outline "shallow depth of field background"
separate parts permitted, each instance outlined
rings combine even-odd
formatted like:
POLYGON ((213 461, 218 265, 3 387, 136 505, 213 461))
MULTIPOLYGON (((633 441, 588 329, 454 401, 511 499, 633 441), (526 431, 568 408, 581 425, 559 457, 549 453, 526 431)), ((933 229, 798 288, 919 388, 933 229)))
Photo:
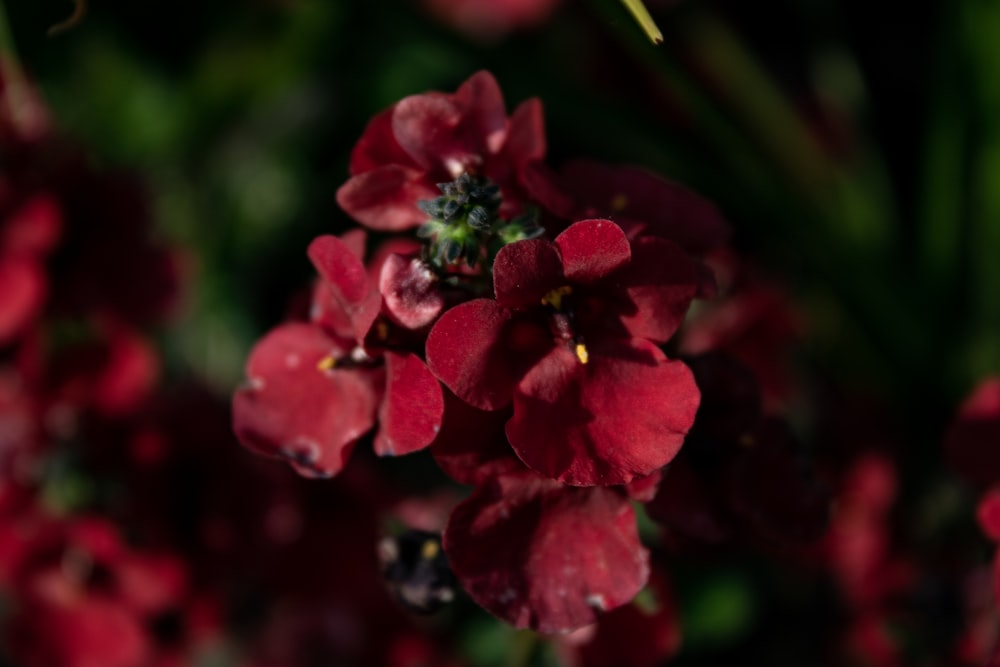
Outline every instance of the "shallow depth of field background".
MULTIPOLYGON (((146 185, 161 235, 182 248, 186 288, 175 323, 159 332, 167 381, 196 376, 225 398, 242 379, 244 361, 253 342, 282 319, 292 296, 313 277, 304 249, 317 234, 342 232, 353 223, 336 207, 335 190, 346 178, 349 151, 372 115, 407 94, 453 89, 474 71, 487 68, 498 78, 509 108, 534 95, 544 101, 550 164, 584 156, 644 166, 689 186, 716 202, 734 228, 734 245, 793 296, 805 319, 803 342, 794 351, 805 393, 791 404, 787 417, 807 430, 829 385, 886 408, 906 449, 898 462, 907 515, 902 522, 916 549, 936 550, 955 533, 974 535, 972 494, 942 466, 941 437, 959 401, 980 377, 1000 369, 1000 7, 981 0, 942 2, 659 0, 648 4, 666 39, 654 47, 616 0, 564 0, 541 24, 491 36, 465 34, 430 14, 418 0, 273 0, 148 2, 91 0, 81 21, 53 37, 46 32, 73 12, 65 0, 6 1, 9 36, 63 131, 87 147, 99 163, 135 171, 146 185)), ((684 650, 676 664, 709 664, 741 647, 777 661, 794 654, 801 627, 823 625, 822 609, 788 616, 786 636, 763 620, 773 582, 754 563, 725 564, 709 572, 677 570, 674 584, 683 616, 684 650)), ((483 623, 462 650, 474 665, 502 665, 512 631, 483 623)), ((416 464, 410 481, 418 488, 426 463, 416 464)))

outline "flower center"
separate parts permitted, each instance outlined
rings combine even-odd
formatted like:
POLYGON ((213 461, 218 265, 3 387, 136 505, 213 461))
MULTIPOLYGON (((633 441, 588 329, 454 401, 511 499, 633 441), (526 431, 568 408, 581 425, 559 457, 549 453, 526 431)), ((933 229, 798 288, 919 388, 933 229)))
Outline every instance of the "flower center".
POLYGON ((589 353, 580 334, 576 331, 575 322, 575 314, 570 297, 573 291, 571 286, 561 286, 546 293, 541 300, 542 305, 547 307, 550 311, 550 326, 554 336, 568 346, 572 347, 574 354, 581 364, 587 364, 589 360, 589 353))
POLYGON ((501 247, 515 241, 539 237, 545 232, 532 212, 511 220, 501 218, 500 209, 503 202, 500 187, 487 178, 464 171, 452 182, 437 184, 443 195, 432 200, 421 200, 417 205, 429 218, 417 231, 418 237, 426 240, 423 256, 424 261, 443 276, 458 270, 475 270, 483 264, 487 273, 491 271, 494 258, 501 247))
POLYGON ((355 346, 348 355, 338 357, 333 354, 328 355, 320 359, 316 365, 316 369, 321 372, 328 372, 334 369, 343 370, 349 369, 375 367, 381 359, 374 359, 368 355, 366 351, 360 346, 355 346))

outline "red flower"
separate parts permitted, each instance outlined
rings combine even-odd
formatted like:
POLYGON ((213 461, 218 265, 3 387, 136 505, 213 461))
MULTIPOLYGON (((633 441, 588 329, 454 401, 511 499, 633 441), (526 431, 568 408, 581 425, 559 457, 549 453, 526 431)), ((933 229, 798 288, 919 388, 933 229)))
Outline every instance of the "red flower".
MULTIPOLYGON (((1000 542, 1000 377, 988 377, 980 382, 963 403, 955 420, 948 431, 946 441, 946 453, 950 464, 969 481, 981 487, 989 487, 980 499, 977 510, 977 518, 981 529, 993 542, 1000 542)), ((996 599, 1000 603, 1000 548, 994 557, 993 574, 993 586, 996 599)))
POLYGON ((362 346, 378 319, 382 300, 356 250, 346 241, 330 236, 315 239, 308 254, 325 280, 316 287, 309 323, 289 323, 276 328, 255 346, 247 365, 248 384, 234 396, 234 427, 241 443, 262 454, 286 458, 302 475, 329 476, 341 471, 358 439, 379 422, 374 447, 380 455, 400 455, 427 447, 439 428, 443 404, 440 385, 418 356, 384 339, 385 348, 378 351, 362 346))
POLYGON ((729 226, 712 203, 684 187, 643 169, 629 166, 612 166, 589 160, 578 160, 565 164, 560 171, 563 186, 576 200, 575 211, 576 217, 607 217, 623 228, 629 236, 650 235, 672 240, 691 254, 701 255, 726 245, 730 233, 729 226))
POLYGON ((949 463, 968 480, 980 486, 987 486, 1000 482, 1000 377, 991 377, 983 380, 968 397, 962 405, 955 421, 947 434, 946 447, 949 463))
POLYGON ((549 18, 561 0, 423 0, 423 5, 443 22, 474 39, 489 41, 498 39, 514 29, 538 26, 549 18))
POLYGON ((523 464, 513 455, 503 428, 511 415, 511 410, 483 411, 471 406, 455 396, 452 392, 445 390, 445 411, 441 430, 430 448, 435 460, 444 472, 462 484, 477 485, 484 483, 495 475, 523 470, 523 464))
POLYGON ((750 263, 730 252, 714 252, 706 261, 718 282, 719 297, 708 302, 687 322, 679 337, 679 351, 686 355, 699 355, 708 352, 725 351, 752 369, 762 390, 765 407, 771 411, 782 411, 796 393, 796 381, 789 352, 801 338, 806 324, 783 287, 762 277, 750 263))
POLYGON ((693 421, 700 394, 686 365, 667 359, 657 346, 670 338, 682 320, 695 291, 694 268, 684 252, 668 241, 648 237, 630 243, 620 228, 607 220, 588 220, 571 226, 551 243, 539 239, 507 245, 498 253, 494 267, 495 300, 476 299, 445 312, 426 340, 428 362, 435 374, 461 399, 480 409, 496 410, 513 402, 513 414, 505 429, 513 449, 528 466, 552 478, 574 485, 620 485, 659 469, 673 458, 693 421))
POLYGON ((659 491, 647 507, 650 517, 665 525, 672 538, 702 544, 718 544, 742 536, 786 543, 808 542, 819 538, 827 527, 830 499, 803 460, 802 453, 786 424, 777 418, 764 418, 761 413, 759 390, 751 372, 733 359, 717 353, 688 360, 702 394, 698 417, 686 440, 683 450, 664 472, 659 491))
POLYGON ((648 554, 639 541, 633 511, 621 489, 569 487, 526 471, 520 474, 498 475, 481 486, 454 510, 444 534, 444 547, 458 581, 477 603, 511 625, 551 633, 568 631, 595 622, 599 613, 627 604, 644 585, 649 573, 648 554))
POLYGON ((630 603, 601 616, 595 625, 583 628, 567 636, 559 648, 565 656, 565 663, 571 667, 656 667, 675 655, 681 647, 681 629, 677 611, 670 591, 658 570, 654 570, 650 578, 650 585, 630 603))
POLYGON ((178 605, 187 591, 187 573, 181 561, 169 554, 133 550, 123 543, 114 525, 98 517, 54 518, 34 507, 21 508, 17 515, 0 517, 5 555, 15 557, 7 563, 4 574, 17 610, 6 627, 12 656, 21 664, 81 667, 130 667, 148 662, 155 645, 149 627, 157 617, 178 605))
POLYGON ((417 207, 418 201, 435 199, 440 193, 435 183, 452 181, 465 172, 486 176, 502 188, 506 213, 520 211, 529 181, 538 177, 528 168, 543 158, 546 150, 540 102, 535 99, 524 102, 507 118, 502 94, 492 74, 482 71, 472 75, 454 94, 430 93, 406 97, 374 118, 353 150, 350 163, 351 179, 336 193, 339 205, 360 223, 377 230, 403 230, 421 225, 428 216, 417 207))
POLYGON ((154 238, 145 194, 134 179, 120 173, 101 171, 93 165, 83 151, 54 134, 34 89, 6 58, 0 64, 0 149, 4 158, 0 170, 0 346, 20 338, 43 312, 74 316, 112 315, 116 320, 143 325, 168 313, 178 296, 179 274, 175 255, 154 238))

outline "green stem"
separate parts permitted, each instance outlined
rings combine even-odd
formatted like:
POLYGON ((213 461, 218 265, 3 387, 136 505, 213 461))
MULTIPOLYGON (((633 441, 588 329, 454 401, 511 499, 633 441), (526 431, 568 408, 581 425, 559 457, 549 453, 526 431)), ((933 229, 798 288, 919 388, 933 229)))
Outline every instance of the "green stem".
POLYGON ((621 0, 624 5, 629 11, 642 28, 651 41, 655 44, 661 44, 663 41, 663 35, 641 0, 621 0))

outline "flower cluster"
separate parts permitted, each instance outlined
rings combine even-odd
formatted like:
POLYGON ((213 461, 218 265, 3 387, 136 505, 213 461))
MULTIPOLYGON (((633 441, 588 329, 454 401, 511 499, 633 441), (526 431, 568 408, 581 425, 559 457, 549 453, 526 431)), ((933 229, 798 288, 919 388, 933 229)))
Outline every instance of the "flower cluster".
MULTIPOLYGON (((976 486, 981 492, 977 513, 978 522, 983 532, 991 541, 1000 543, 1000 458, 997 446, 1000 442, 1000 377, 987 377, 979 383, 959 408, 958 413, 946 437, 946 451, 950 464, 967 480, 976 486)), ((1000 604, 1000 550, 998 550, 993 563, 993 589, 996 600, 1000 604)))
POLYGON ((317 277, 292 303, 288 319, 258 339, 230 406, 156 343, 171 339, 184 268, 201 267, 158 238, 143 190, 133 177, 99 166, 82 147, 59 135, 25 77, 0 59, 0 606, 0 663, 44 667, 167 667, 196 664, 257 667, 321 664, 409 667, 491 665, 506 646, 478 655, 481 645, 511 643, 509 662, 587 667, 656 667, 680 652, 684 664, 718 664, 767 646, 765 661, 891 667, 929 660, 958 665, 995 663, 1000 599, 1000 379, 987 377, 961 406, 946 436, 946 459, 975 489, 971 496, 937 467, 930 486, 915 483, 935 463, 914 445, 913 431, 943 432, 940 410, 902 427, 890 405, 792 359, 824 320, 805 321, 789 288, 729 244, 729 227, 709 201, 646 170, 578 159, 554 166, 548 161, 541 103, 530 99, 508 114, 496 80, 481 71, 451 93, 414 94, 374 117, 358 143, 336 200, 359 226, 316 238, 304 249, 317 277), (976 528, 968 499, 979 498, 976 528))
MULTIPOLYGON (((307 252, 318 274, 308 314, 271 331, 254 347, 247 365, 247 382, 234 396, 234 429, 243 444, 259 453, 283 459, 304 476, 325 477, 341 473, 357 444, 369 435, 378 456, 397 456, 428 448, 443 472, 475 490, 452 510, 443 531, 443 548, 458 583, 481 606, 512 625, 552 633, 581 629, 631 601, 650 579, 650 555, 639 539, 633 503, 657 499, 658 508, 685 485, 674 465, 657 495, 662 470, 674 461, 692 430, 703 394, 691 365, 671 355, 671 347, 694 299, 715 294, 715 280, 705 256, 724 247, 729 229, 713 206, 692 192, 642 170, 579 160, 554 171, 545 162, 546 145, 539 101, 530 99, 508 116, 496 80, 480 71, 452 94, 430 93, 405 98, 372 119, 351 155, 351 179, 338 190, 338 202, 363 228, 393 234, 370 250, 365 230, 314 239, 307 252)), ((754 410, 757 397, 716 401, 753 414, 730 438, 757 437, 762 443, 732 461, 742 478, 736 512, 781 535, 814 537, 825 524, 826 500, 800 479, 793 448, 779 426, 765 424, 754 410)), ((728 418, 715 412, 701 429, 717 448, 712 429, 728 418)), ((715 372, 717 391, 724 395, 734 385, 715 372)))
MULTIPOLYGON (((394 496, 362 463, 320 490, 290 473, 247 456, 233 439, 227 405, 195 381, 168 387, 159 372, 163 361, 153 340, 181 295, 178 251, 156 237, 145 194, 134 178, 97 167, 83 149, 54 130, 34 90, 11 62, 0 62, 0 216, 0 599, 5 609, 0 627, 0 662, 35 667, 169 667, 213 663, 260 667, 310 663, 382 665, 448 664, 437 637, 418 632, 384 589, 372 553, 382 513, 394 496)), ((397 372, 408 387, 414 371, 406 355, 386 352, 390 386, 397 372)), ((332 310, 325 314, 333 336, 343 328, 332 310)), ((405 431, 411 422, 408 413, 398 416, 405 431)), ((375 398, 357 394, 358 405, 375 398)))

